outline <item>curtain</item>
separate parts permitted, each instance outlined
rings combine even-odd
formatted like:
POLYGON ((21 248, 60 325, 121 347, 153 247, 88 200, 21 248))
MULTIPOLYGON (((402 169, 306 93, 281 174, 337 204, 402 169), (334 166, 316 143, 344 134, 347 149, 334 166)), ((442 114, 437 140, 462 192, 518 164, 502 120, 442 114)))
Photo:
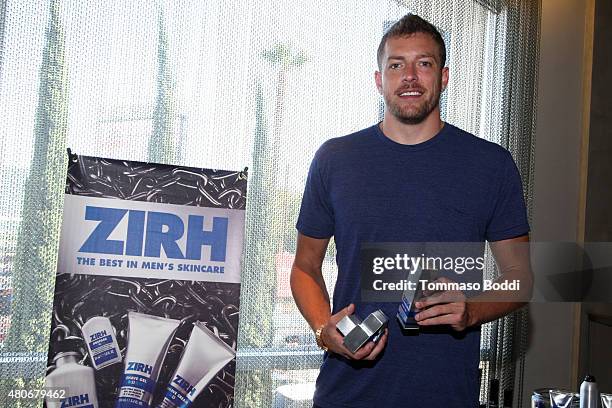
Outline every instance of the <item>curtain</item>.
MULTIPOLYGON (((498 52, 500 71, 496 74, 503 78, 503 86, 495 90, 493 115, 501 119, 497 121, 499 138, 495 140, 511 152, 521 175, 529 218, 531 222, 534 191, 534 160, 538 66, 539 54, 539 26, 541 11, 540 1, 527 2, 516 0, 505 0, 496 24, 496 31, 501 34, 495 48, 498 52)), ((489 384, 487 400, 505 407, 522 407, 523 391, 524 354, 527 346, 529 308, 525 307, 484 327, 481 343, 481 359, 484 350, 489 350, 488 359, 490 363, 481 383, 481 391, 485 389, 485 384, 489 384)), ((490 267, 493 277, 496 271, 490 267)))
MULTIPOLYGON (((149 0, 89 2, 74 0, 43 0, 27 2, 0 1, 0 113, 5 120, 0 132, 0 190, 0 342, 0 391, 43 384, 65 175, 66 147, 78 154, 233 170, 250 167, 236 383, 236 405, 245 407, 286 406, 294 400, 306 405, 322 358, 307 325, 296 310, 287 282, 295 248, 295 222, 309 163, 316 149, 327 139, 373 125, 380 117, 381 101, 373 82, 377 46, 384 29, 407 12, 415 12, 438 26, 447 42, 451 81, 442 99, 444 120, 510 149, 520 167, 530 204, 531 188, 538 7, 535 2, 475 0, 389 1, 370 0, 308 1, 268 0, 186 1, 149 0)), ((524 311, 483 328, 481 402, 488 401, 491 381, 500 381, 499 395, 514 387, 514 365, 520 359, 519 340, 524 337, 524 311)), ((333 242, 322 266, 329 291, 333 291, 335 272, 333 242)), ((22 407, 38 403, 21 401, 22 407)))

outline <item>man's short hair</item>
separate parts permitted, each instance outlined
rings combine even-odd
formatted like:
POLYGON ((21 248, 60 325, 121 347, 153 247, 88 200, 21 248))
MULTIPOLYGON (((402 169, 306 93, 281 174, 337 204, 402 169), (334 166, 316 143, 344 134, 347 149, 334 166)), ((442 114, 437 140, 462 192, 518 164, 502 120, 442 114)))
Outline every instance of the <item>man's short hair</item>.
POLYGON ((446 62, 446 49, 444 41, 440 33, 435 26, 417 15, 413 14, 407 14, 398 21, 393 24, 385 33, 382 38, 378 47, 377 55, 377 59, 379 70, 382 70, 382 60, 386 43, 389 38, 406 37, 418 33, 422 33, 430 35, 438 45, 441 67, 444 67, 446 62))

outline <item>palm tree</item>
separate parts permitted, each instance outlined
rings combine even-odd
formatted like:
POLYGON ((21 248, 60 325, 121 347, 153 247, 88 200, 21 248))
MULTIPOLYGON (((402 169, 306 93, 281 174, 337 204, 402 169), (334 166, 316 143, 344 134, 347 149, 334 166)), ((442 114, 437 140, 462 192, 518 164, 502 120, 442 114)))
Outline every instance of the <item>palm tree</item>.
POLYGON ((158 15, 158 34, 157 57, 158 64, 157 81, 157 89, 155 105, 153 116, 153 127, 148 147, 148 160, 153 163, 170 163, 175 164, 180 160, 179 153, 179 146, 175 134, 174 123, 176 104, 176 100, 174 92, 175 84, 174 74, 171 68, 168 53, 169 48, 168 37, 163 15, 163 9, 160 3, 158 15))
POLYGON ((265 115, 265 103, 261 83, 256 83, 255 106, 256 125, 253 158, 253 168, 250 174, 247 226, 246 230, 247 238, 251 245, 251 250, 245 254, 245 282, 257 282, 257 287, 251 292, 255 298, 252 309, 243 309, 243 335, 248 347, 266 347, 270 345, 272 334, 272 314, 274 306, 276 282, 275 265, 275 257, 282 245, 283 233, 274 217, 278 195, 276 191, 276 179, 279 159, 278 154, 280 140, 287 74, 290 70, 301 66, 307 61, 303 52, 294 53, 287 44, 278 44, 262 53, 262 57, 277 69, 275 109, 272 137, 268 137, 268 127, 265 115))
POLYGON ((262 52, 261 56, 277 70, 276 74, 275 99, 274 116, 272 154, 274 159, 272 175, 276 175, 279 144, 282 138, 281 133, 283 118, 287 81, 287 75, 292 69, 302 67, 307 61, 306 54, 302 51, 294 52, 289 44, 277 44, 272 47, 262 52))
MULTIPOLYGON (((261 84, 257 82, 255 89, 255 128, 252 169, 249 173, 250 177, 247 202, 246 237, 249 247, 244 256, 243 283, 248 286, 251 302, 241 304, 240 333, 242 347, 253 348, 265 348, 271 346, 273 335, 273 314, 276 296, 276 255, 283 246, 284 232, 275 215, 281 207, 276 182, 284 107, 288 72, 303 65, 306 61, 305 53, 301 52, 294 52, 288 44, 278 44, 260 54, 276 69, 274 117, 271 138, 268 133, 268 125, 265 112, 265 102, 261 84)), ((267 391, 272 383, 270 370, 252 370, 236 379, 245 385, 237 387, 243 393, 235 399, 243 406, 271 406, 271 394, 267 391)))
MULTIPOLYGON (((279 43, 261 53, 262 57, 276 69, 275 102, 274 113, 273 136, 269 154, 270 155, 268 175, 275 178, 279 171, 279 154, 280 146, 284 141, 281 133, 284 111, 286 90, 288 73, 292 70, 302 67, 307 61, 306 53, 302 50, 294 51, 291 45, 286 43, 279 43)), ((290 224, 287 197, 286 192, 276 196, 272 203, 283 216, 277 218, 272 227, 272 235, 275 239, 276 247, 275 254, 282 250, 283 237, 286 229, 291 227, 287 224, 290 224)), ((286 188, 289 170, 288 162, 285 167, 284 182, 286 188)), ((273 187, 277 188, 279 187, 272 182, 273 187)))
POLYGON ((265 172, 270 160, 265 153, 269 147, 269 141, 263 93, 260 83, 256 83, 255 104, 255 115, 256 121, 253 160, 247 197, 248 215, 246 221, 246 237, 250 245, 245 253, 243 282, 256 286, 251 292, 252 301, 241 306, 241 336, 246 342, 245 346, 251 348, 261 348, 269 345, 272 328, 270 308, 274 300, 274 294, 271 290, 275 285, 274 275, 270 272, 274 270, 274 253, 269 241, 272 211, 273 178, 267 176, 265 172))
MULTIPOLYGON (((249 302, 242 303, 240 307, 240 327, 239 332, 241 347, 252 348, 261 348, 269 346, 272 332, 272 316, 270 307, 273 307, 274 293, 270 286, 274 287, 275 277, 270 271, 274 270, 274 258, 267 239, 270 234, 271 206, 271 195, 273 191, 273 178, 265 176, 265 170, 268 163, 265 153, 269 147, 268 127, 265 112, 265 103, 261 85, 258 81, 255 88, 255 128, 252 169, 250 169, 247 201, 246 234, 248 245, 245 249, 243 274, 242 278, 243 288, 248 285, 250 289, 249 302)), ((271 406, 263 401, 270 385, 271 378, 268 370, 250 370, 237 378, 236 388, 242 394, 236 396, 236 402, 246 407, 271 406)))

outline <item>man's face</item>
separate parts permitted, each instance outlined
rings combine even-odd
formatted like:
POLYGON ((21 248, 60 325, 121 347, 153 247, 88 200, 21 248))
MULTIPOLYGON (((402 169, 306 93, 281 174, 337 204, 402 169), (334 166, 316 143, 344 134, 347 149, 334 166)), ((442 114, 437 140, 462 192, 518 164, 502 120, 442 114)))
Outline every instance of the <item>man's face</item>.
POLYGON ((406 37, 389 38, 386 43, 380 72, 376 72, 375 79, 378 90, 383 96, 388 112, 404 124, 418 124, 422 122, 432 114, 439 116, 439 100, 441 91, 445 89, 448 82, 448 68, 441 67, 438 45, 430 35, 423 33, 416 33, 406 37))

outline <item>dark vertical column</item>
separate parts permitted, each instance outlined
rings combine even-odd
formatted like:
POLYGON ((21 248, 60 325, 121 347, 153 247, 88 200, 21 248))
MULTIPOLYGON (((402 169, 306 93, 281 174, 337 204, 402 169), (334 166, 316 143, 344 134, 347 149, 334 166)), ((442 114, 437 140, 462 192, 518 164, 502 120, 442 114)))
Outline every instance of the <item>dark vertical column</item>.
POLYGON ((608 0, 597 0, 595 11, 594 39, 590 125, 589 144, 585 237, 585 242, 591 242, 612 241, 612 80, 612 2, 608 0))

